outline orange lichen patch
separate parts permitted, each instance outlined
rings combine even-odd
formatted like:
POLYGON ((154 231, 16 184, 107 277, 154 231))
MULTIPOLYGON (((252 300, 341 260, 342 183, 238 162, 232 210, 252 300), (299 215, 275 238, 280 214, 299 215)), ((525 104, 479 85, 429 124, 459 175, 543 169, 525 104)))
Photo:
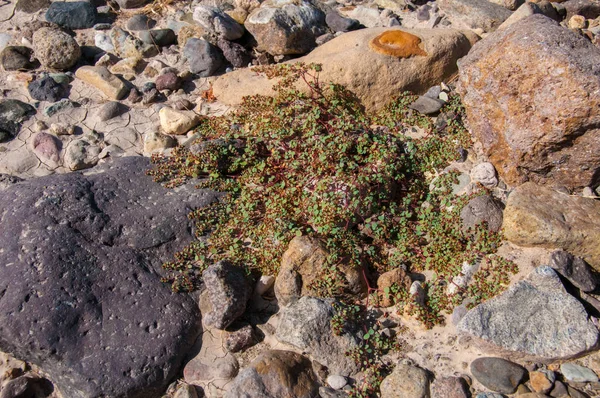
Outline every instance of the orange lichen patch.
POLYGON ((417 36, 400 30, 391 30, 382 33, 370 41, 370 47, 377 52, 382 54, 389 55, 401 58, 407 58, 416 55, 426 56, 428 55, 424 50, 420 48, 421 39, 417 36))

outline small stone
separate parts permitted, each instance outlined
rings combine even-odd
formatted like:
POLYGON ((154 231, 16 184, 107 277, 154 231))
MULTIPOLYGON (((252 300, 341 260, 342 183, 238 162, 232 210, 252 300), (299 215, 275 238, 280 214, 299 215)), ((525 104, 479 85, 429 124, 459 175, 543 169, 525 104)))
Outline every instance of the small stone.
POLYGON ((66 135, 74 135, 75 133, 75 126, 63 123, 52 123, 49 128, 49 132, 52 134, 59 136, 66 135))
POLYGON ((501 394, 490 392, 479 392, 478 394, 477 392, 476 398, 505 398, 505 396, 501 394))
POLYGON ((193 111, 179 111, 168 107, 164 107, 159 112, 159 116, 162 129, 167 134, 181 135, 186 133, 195 127, 199 124, 199 118, 193 111))
POLYGON ((461 377, 443 377, 441 378, 436 378, 433 383, 432 390, 432 398, 470 398, 468 383, 461 377))
POLYGON ((554 384, 554 388, 550 391, 550 395, 551 397, 560 398, 569 398, 569 396, 567 388, 561 381, 555 381, 554 384))
POLYGON ((573 30, 581 29, 585 29, 587 26, 586 18, 584 16, 580 15, 574 15, 568 20, 568 24, 569 29, 575 29, 573 30))
POLYGON ((582 196, 585 197, 595 198, 597 196, 591 187, 585 187, 582 191, 582 196))
POLYGON ((70 100, 66 98, 61 100, 60 100, 49 106, 43 109, 42 113, 47 117, 51 117, 56 114, 60 112, 64 111, 68 109, 72 109, 75 107, 74 103, 70 100))
POLYGON ((331 375, 327 377, 326 381, 328 385, 332 388, 336 390, 340 390, 348 384, 346 377, 339 375, 331 375))
POLYGON ((161 153, 165 150, 177 146, 177 140, 170 136, 156 132, 149 132, 144 135, 144 153, 148 156, 152 154, 157 152, 161 153))
POLYGON ((254 294, 258 296, 261 296, 268 292, 273 286, 275 282, 275 277, 272 275, 262 275, 258 281, 257 282, 255 287, 254 294))
POLYGON ((142 100, 142 104, 146 105, 151 104, 157 102, 162 97, 160 93, 156 88, 152 88, 151 90, 146 91, 143 95, 142 100))
POLYGON ((172 72, 168 72, 159 76, 155 81, 156 89, 160 91, 165 90, 176 90, 180 88, 181 84, 181 79, 177 75, 177 74, 172 72))
POLYGON ((77 29, 86 29, 91 28, 95 25, 97 17, 97 10, 91 3, 84 1, 64 2, 60 2, 52 2, 45 16, 47 21, 58 25, 64 28, 76 30, 77 29))
POLYGON ((26 376, 21 376, 7 382, 3 387, 0 393, 0 398, 29 398, 38 397, 38 392, 42 389, 38 385, 42 379, 26 376))
POLYGON ((39 66, 39 63, 32 61, 33 57, 33 50, 27 47, 21 46, 8 46, 4 48, 0 54, 0 63, 5 71, 24 71, 34 69, 39 66))
MULTIPOLYGON (((35 56, 44 67, 52 69, 63 70, 67 70, 76 64, 81 55, 81 50, 77 42, 68 34, 58 29, 44 27, 37 30, 33 35, 33 47, 35 56)), ((60 3, 56 2, 52 4, 70 4, 68 3, 60 3)))
POLYGON ((111 30, 109 34, 117 55, 122 58, 146 58, 155 56, 159 52, 156 46, 152 44, 147 44, 120 28, 116 27, 111 30))
POLYGON ((127 93, 127 88, 124 82, 114 75, 104 66, 83 66, 76 70, 75 76, 90 85, 94 87, 106 95, 110 99, 117 100, 123 98, 127 93))
POLYGON ((241 25, 228 15, 217 8, 205 5, 201 5, 194 8, 193 19, 208 32, 226 40, 235 40, 241 38, 244 33, 244 29, 241 25))
POLYGON ((178 99, 174 101, 172 105, 173 109, 182 110, 190 110, 194 108, 194 104, 192 104, 189 100, 185 99, 178 99))
POLYGON ((241 351, 249 347, 254 344, 256 340, 254 335, 254 331, 251 325, 245 325, 245 326, 237 330, 225 333, 225 347, 228 351, 233 353, 241 351))
POLYGON ((551 255, 549 265, 558 272, 575 286, 585 292, 591 292, 595 290, 598 285, 595 275, 592 273, 591 268, 584 260, 579 257, 576 257, 563 250, 556 250, 551 255))
POLYGON ((112 24, 110 23, 96 23, 93 27, 93 29, 99 31, 108 30, 112 28, 112 24))
POLYGON ((426 4, 418 9, 417 12, 417 20, 422 22, 427 21, 430 19, 430 6, 426 4))
POLYGON ((112 119, 125 113, 130 109, 127 106, 119 102, 115 101, 110 101, 103 105, 97 112, 96 117, 101 121, 106 121, 112 119))
POLYGON ((354 30, 359 28, 360 24, 357 20, 341 16, 337 11, 331 11, 326 14, 325 20, 327 25, 332 31, 337 32, 346 32, 354 30))
POLYGON ((439 111, 444 104, 443 102, 437 99, 431 98, 424 96, 420 96, 416 101, 409 105, 409 108, 413 109, 422 114, 426 115, 433 114, 439 111))
POLYGON ((223 57, 218 48, 202 39, 190 38, 186 43, 183 50, 184 55, 188 61, 190 71, 202 77, 208 77, 214 75, 217 70, 223 65, 223 57))
POLYGON ((34 151, 42 161, 51 161, 55 163, 59 161, 60 157, 59 156, 61 143, 53 135, 41 132, 37 134, 34 138, 32 143, 34 151))
POLYGON ((121 9, 130 9, 139 8, 143 6, 149 2, 151 0, 116 0, 117 3, 121 9))
POLYGON ((516 364, 501 358, 487 357, 475 359, 471 364, 470 368, 472 375, 483 385, 493 391, 507 394, 511 394, 515 392, 518 386, 524 379, 528 372, 522 367, 516 364))
POLYGON ((139 38, 145 43, 151 45, 155 45, 161 47, 168 46, 176 42, 177 38, 173 30, 169 29, 157 29, 153 30, 143 31, 139 33, 139 38))
POLYGON ((187 384, 181 384, 175 393, 173 397, 174 398, 199 398, 196 389, 193 385, 187 384))
POLYGON ((115 49, 113 45, 112 40, 108 34, 103 32, 97 32, 94 36, 94 42, 96 46, 106 52, 114 52, 115 49))
POLYGON ((530 382, 532 388, 535 392, 544 393, 548 393, 553 388, 555 379, 554 372, 547 370, 545 371, 535 371, 529 372, 529 376, 530 382))
POLYGON ((40 10, 49 7, 51 4, 50 0, 18 0, 16 6, 16 10, 31 14, 35 13, 40 10))
POLYGON ((136 14, 129 19, 126 24, 126 29, 130 31, 144 31, 152 29, 156 26, 156 21, 150 18, 144 14, 136 14))
POLYGON ((498 180, 496 176, 496 171, 493 165, 489 162, 485 162, 474 166, 470 173, 470 177, 473 182, 477 182, 487 188, 493 188, 498 185, 498 180))
POLYGON ((460 213, 463 231, 467 232, 471 228, 473 228, 480 223, 485 222, 488 230, 495 232, 499 231, 502 226, 503 218, 503 204, 489 195, 480 195, 482 196, 477 196, 470 200, 460 213))
POLYGON ((242 268, 225 261, 221 261, 208 267, 202 274, 203 279, 207 288, 212 306, 211 312, 206 315, 203 320, 206 325, 210 325, 218 329, 224 329, 245 312, 247 302, 250 297, 251 290, 242 268))
POLYGON ((250 63, 252 58, 249 52, 241 45, 237 43, 228 41, 224 39, 219 39, 217 42, 218 47, 221 49, 226 60, 233 66, 237 68, 246 67, 250 63))
POLYGON ((99 160, 98 156, 101 151, 99 147, 91 144, 88 141, 81 139, 71 142, 67 148, 64 161, 66 167, 73 171, 85 169, 95 166, 99 160))
POLYGON ((583 383, 588 382, 598 382, 598 377, 591 369, 572 363, 563 363, 560 368, 561 372, 566 379, 571 382, 579 382, 583 383))
POLYGON ((133 103, 137 103, 141 101, 143 97, 139 91, 138 92, 137 88, 133 87, 129 92, 127 99, 129 101, 133 103))
POLYGON ((402 364, 398 364, 391 373, 382 381, 380 389, 381 391, 381 398, 396 398, 400 397, 429 398, 429 378, 426 371, 418 367, 402 364))
POLYGON ((48 76, 45 76, 40 79, 35 80, 28 85, 28 91, 31 97, 36 100, 40 101, 44 101, 55 102, 59 100, 66 95, 66 91, 65 86, 59 84, 52 78, 48 76))

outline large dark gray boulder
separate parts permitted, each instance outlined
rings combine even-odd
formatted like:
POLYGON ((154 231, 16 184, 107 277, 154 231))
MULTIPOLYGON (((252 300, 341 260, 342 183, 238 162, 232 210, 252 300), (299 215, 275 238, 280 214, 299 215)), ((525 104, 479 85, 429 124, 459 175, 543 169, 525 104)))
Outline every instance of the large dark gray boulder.
POLYGON ((159 397, 178 370, 201 330, 199 308, 189 295, 173 293, 168 285, 160 282, 161 264, 192 239, 189 211, 215 200, 217 193, 186 186, 173 190, 166 189, 144 174, 149 166, 147 159, 131 157, 99 167, 88 173, 76 173, 52 176, 17 183, 0 192, 0 350, 42 367, 65 397, 159 397))

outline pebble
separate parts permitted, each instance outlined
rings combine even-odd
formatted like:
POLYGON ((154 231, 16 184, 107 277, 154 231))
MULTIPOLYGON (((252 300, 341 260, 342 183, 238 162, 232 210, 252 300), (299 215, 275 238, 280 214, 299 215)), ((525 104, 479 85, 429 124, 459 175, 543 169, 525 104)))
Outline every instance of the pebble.
POLYGON ((95 166, 99 160, 98 156, 101 151, 99 147, 83 139, 79 139, 71 142, 67 148, 65 155, 64 162, 65 166, 72 171, 86 169, 95 166))
POLYGON ((546 393, 550 391, 554 387, 555 376, 553 372, 548 370, 541 370, 529 372, 529 376, 530 382, 532 388, 535 392, 546 393))
POLYGON ((337 11, 332 10, 326 14, 325 20, 328 27, 334 32, 346 32, 354 30, 359 28, 360 24, 357 20, 341 16, 337 11))
POLYGON ((56 114, 63 111, 68 109, 72 109, 75 107, 73 102, 70 100, 65 98, 43 109, 42 113, 47 117, 51 117, 56 114))
POLYGON ((49 128, 49 132, 55 135, 74 135, 75 133, 75 126, 69 124, 61 123, 52 123, 49 128))
POLYGON ((511 394, 515 392, 518 386, 528 373, 523 367, 501 358, 489 357, 482 357, 473 361, 470 366, 471 374, 483 385, 492 391, 507 394, 511 394))
POLYGON ((163 130, 166 134, 170 134, 181 135, 186 133, 198 125, 199 119, 195 113, 191 111, 180 111, 167 107, 163 107, 159 112, 160 123, 163 130))
POLYGON ((567 388, 564 383, 560 381, 556 381, 555 380, 553 389, 549 393, 551 397, 560 398, 567 398, 568 396, 568 392, 567 388))
POLYGON ((0 63, 5 71, 22 71, 34 69, 40 64, 32 60, 33 56, 33 50, 24 46, 9 46, 4 48, 0 54, 0 63))
POLYGON ((424 96, 420 96, 416 101, 409 105, 409 108, 415 110, 420 113, 426 115, 434 114, 440 110, 444 104, 443 102, 437 99, 424 96))
POLYGON ((94 37, 94 42, 96 46, 103 50, 107 52, 113 52, 115 49, 113 45, 112 41, 110 37, 107 33, 99 32, 97 32, 94 37))
POLYGON ((244 33, 244 29, 241 25, 228 15, 220 10, 219 8, 206 5, 199 5, 194 10, 193 19, 208 32, 226 40, 235 40, 241 38, 244 33))
POLYGON ((76 30, 77 29, 86 29, 91 28, 96 24, 97 14, 96 8, 90 3, 85 1, 63 2, 57 2, 50 3, 50 6, 45 15, 47 21, 58 25, 64 28, 76 30))
POLYGON ((246 325, 236 330, 229 332, 225 332, 226 337, 225 340, 225 347, 228 351, 233 353, 241 351, 249 347, 254 344, 256 340, 254 335, 254 331, 251 325, 246 325))
POLYGON ((150 18, 144 14, 136 14, 129 19, 126 24, 126 29, 130 31, 143 31, 151 29, 156 26, 156 21, 150 18))
POLYGON ((58 162, 60 158, 59 156, 60 150, 59 148, 61 144, 56 137, 47 133, 41 132, 37 133, 33 140, 32 144, 34 151, 42 161, 58 162))
POLYGON ((177 74, 172 72, 168 72, 157 77, 155 81, 156 89, 160 91, 165 90, 178 90, 181 85, 181 79, 177 75, 177 74))
POLYGON ((152 131, 144 134, 144 153, 147 155, 158 152, 162 152, 166 149, 171 148, 177 146, 177 140, 170 136, 156 132, 152 131))
POLYGON ((598 284, 595 276, 592 271, 590 266, 580 257, 576 257, 563 250, 558 250, 551 253, 549 265, 575 286, 584 292, 592 292, 597 288, 598 284))
POLYGON ((598 377, 591 369, 572 363, 563 363, 560 368, 561 372, 565 378, 569 381, 574 382, 598 382, 598 377))
POLYGON ((492 164, 488 162, 484 162, 474 166, 470 173, 470 177, 473 182, 478 182, 482 185, 487 188, 492 188, 498 185, 498 180, 496 176, 496 172, 495 168, 492 164))
POLYGON ((108 30, 112 28, 112 24, 108 23, 98 23, 94 25, 93 29, 96 30, 108 30))
POLYGON ((332 388, 336 390, 340 390, 348 384, 346 377, 339 375, 331 375, 327 377, 326 381, 328 385, 332 388))
POLYGON ((101 121, 106 121, 112 119, 125 113, 130 109, 127 106, 117 101, 111 101, 104 104, 97 112, 96 117, 101 121))
POLYGON ((146 44, 155 45, 162 47, 170 45, 176 42, 177 38, 173 30, 169 29, 158 29, 156 30, 149 30, 140 32, 139 35, 140 40, 146 44))
POLYGON ((272 275, 262 275, 258 281, 257 281, 254 292, 256 295, 261 296, 268 292, 273 286, 275 282, 275 277, 272 275))

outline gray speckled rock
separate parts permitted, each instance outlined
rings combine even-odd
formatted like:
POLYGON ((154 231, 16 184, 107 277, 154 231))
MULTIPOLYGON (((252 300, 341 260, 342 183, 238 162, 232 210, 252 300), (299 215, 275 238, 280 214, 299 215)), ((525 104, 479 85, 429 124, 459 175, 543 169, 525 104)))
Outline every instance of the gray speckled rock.
POLYGON ((190 72, 198 74, 201 77, 208 77, 214 75, 223 64, 223 57, 219 49, 203 39, 191 38, 186 43, 183 50, 184 56, 188 60, 190 72))
POLYGON ((95 25, 97 17, 97 12, 95 7, 90 2, 84 1, 65 2, 57 1, 51 3, 45 15, 47 21, 68 29, 86 29, 91 28, 95 25))
POLYGON ((590 320, 582 304, 565 290, 556 272, 547 265, 535 269, 526 279, 511 286, 506 292, 475 307, 465 315, 456 327, 460 332, 474 337, 488 349, 495 349, 500 354, 510 354, 512 358, 521 357, 545 362, 574 357, 591 350, 598 344, 598 330, 590 320))
POLYGON ((221 261, 210 266, 202 273, 202 277, 208 291, 212 307, 211 313, 205 315, 205 323, 220 329, 224 329, 228 326, 236 319, 244 313, 248 301, 251 293, 251 287, 247 279, 243 269, 226 261, 221 261))
POLYGON ((0 350, 42 367, 65 397, 75 398, 108 396, 115 397, 159 397, 178 370, 200 331, 198 306, 188 295, 172 293, 170 286, 160 282, 161 264, 193 239, 188 218, 189 209, 206 205, 215 199, 216 193, 194 189, 192 184, 173 190, 167 190, 144 174, 150 163, 143 157, 129 157, 98 167, 91 174, 73 173, 40 178, 18 183, 0 193, 0 264, 9 265, 0 267, 0 350))
POLYGON ((275 335, 278 340, 284 343, 290 344, 306 352, 319 362, 329 368, 330 373, 340 375, 347 376, 357 371, 357 366, 353 360, 345 356, 346 351, 358 346, 358 339, 348 334, 337 336, 332 333, 330 323, 334 313, 331 302, 311 297, 305 296, 282 310, 281 318, 275 335))
POLYGON ((206 5, 199 5, 194 10, 193 19, 209 33, 226 40, 235 40, 241 38, 244 33, 244 28, 230 16, 219 9, 219 8, 206 5))

